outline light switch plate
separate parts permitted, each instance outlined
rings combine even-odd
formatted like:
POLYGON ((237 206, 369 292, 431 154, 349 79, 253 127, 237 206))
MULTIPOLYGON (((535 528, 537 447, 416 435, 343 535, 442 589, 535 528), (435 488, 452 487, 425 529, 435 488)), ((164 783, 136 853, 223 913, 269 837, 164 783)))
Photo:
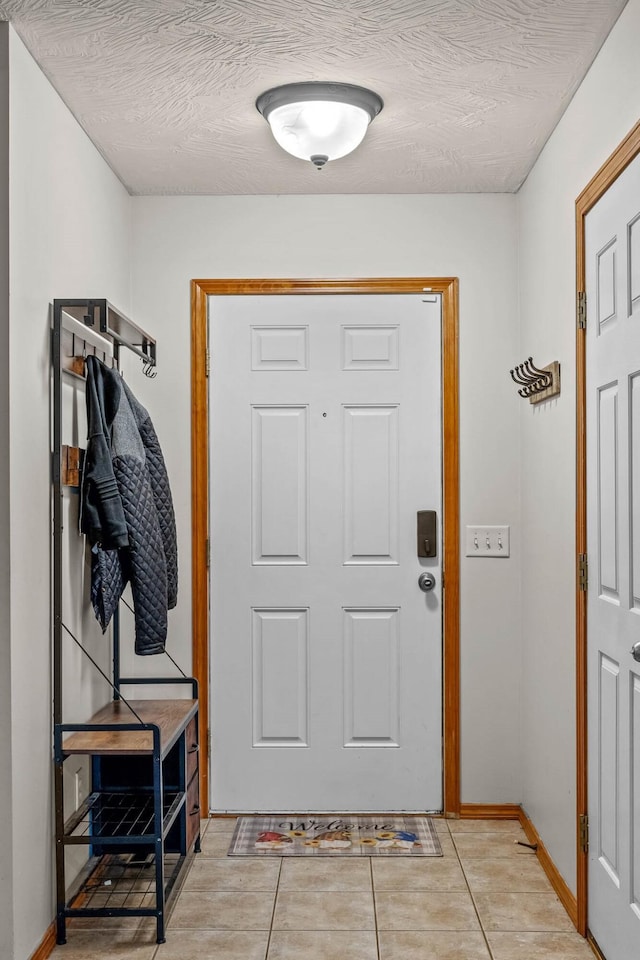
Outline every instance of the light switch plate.
POLYGON ((510 526, 466 525, 466 557, 510 557, 510 526))

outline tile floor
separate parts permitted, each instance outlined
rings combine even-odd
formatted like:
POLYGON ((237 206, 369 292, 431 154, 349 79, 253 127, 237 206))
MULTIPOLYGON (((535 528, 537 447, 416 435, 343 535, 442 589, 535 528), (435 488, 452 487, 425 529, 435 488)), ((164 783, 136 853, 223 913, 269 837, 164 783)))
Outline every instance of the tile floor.
POLYGON ((514 841, 527 839, 517 823, 493 821, 436 821, 444 853, 442 858, 332 860, 225 858, 234 820, 211 820, 205 826, 201 854, 195 861, 172 914, 165 945, 155 945, 153 923, 145 919, 74 921, 69 928, 67 945, 54 949, 53 960, 365 960, 593 960, 593 952, 577 934, 532 852, 514 841))

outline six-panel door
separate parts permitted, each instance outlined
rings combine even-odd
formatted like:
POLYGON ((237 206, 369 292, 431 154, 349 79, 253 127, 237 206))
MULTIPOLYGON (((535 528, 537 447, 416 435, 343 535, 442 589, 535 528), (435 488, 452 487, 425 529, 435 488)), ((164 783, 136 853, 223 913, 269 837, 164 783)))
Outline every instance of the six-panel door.
POLYGON ((586 221, 587 293, 587 409, 588 543, 589 571, 588 614, 589 812, 590 820, 589 883, 589 926, 605 955, 613 960, 636 960, 640 950, 640 664, 631 656, 632 645, 640 640, 640 159, 634 161, 588 214, 586 221))
POLYGON ((414 295, 270 296, 210 297, 211 397, 211 658, 212 808, 218 811, 342 811, 440 810, 442 805, 441 708, 442 666, 440 547, 436 558, 417 559, 416 511, 436 509, 441 531, 441 310, 439 297, 414 295), (426 595, 418 588, 418 577, 425 568, 435 574, 436 588, 426 595))

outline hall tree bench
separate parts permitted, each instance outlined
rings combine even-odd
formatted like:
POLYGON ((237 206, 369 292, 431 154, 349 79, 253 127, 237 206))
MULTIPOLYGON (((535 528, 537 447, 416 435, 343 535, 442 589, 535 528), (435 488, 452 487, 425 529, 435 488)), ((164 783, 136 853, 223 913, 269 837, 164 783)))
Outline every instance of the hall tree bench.
POLYGON ((127 348, 143 360, 143 373, 154 375, 156 363, 156 341, 103 298, 77 300, 54 300, 52 339, 52 458, 53 524, 52 569, 53 711, 56 867, 56 942, 66 943, 67 920, 76 917, 155 917, 158 944, 165 941, 166 921, 194 852, 200 851, 198 687, 196 679, 185 675, 168 677, 122 677, 120 669, 120 623, 117 609, 113 618, 110 677, 64 622, 63 582, 70 572, 63 563, 64 492, 80 486, 83 450, 63 444, 63 382, 85 381, 85 357, 91 352, 119 368, 120 348, 127 348), (63 638, 73 641, 111 688, 113 699, 84 723, 65 723, 63 717, 63 638), (133 687, 166 689, 168 684, 186 691, 188 698, 142 699, 129 700, 125 693, 133 687), (65 762, 74 756, 88 758, 88 790, 80 787, 78 770, 75 785, 64 784, 69 775, 65 762), (79 874, 78 848, 84 850, 79 874), (76 877, 67 884, 67 872, 76 877), (68 856, 75 846, 76 857, 68 856))
MULTIPOLYGON (((111 702, 95 714, 86 724, 62 724, 55 740, 56 764, 62 765, 69 756, 90 756, 91 786, 89 795, 65 822, 57 841, 62 847, 62 863, 66 846, 83 845, 88 848, 88 862, 57 909, 57 943, 66 942, 66 919, 73 917, 113 917, 136 916, 156 918, 158 944, 165 941, 166 918, 184 879, 184 871, 193 854, 200 851, 198 699, 175 700, 128 700, 142 722, 142 726, 121 699, 111 702)), ((59 879, 64 888, 64 870, 59 879)))

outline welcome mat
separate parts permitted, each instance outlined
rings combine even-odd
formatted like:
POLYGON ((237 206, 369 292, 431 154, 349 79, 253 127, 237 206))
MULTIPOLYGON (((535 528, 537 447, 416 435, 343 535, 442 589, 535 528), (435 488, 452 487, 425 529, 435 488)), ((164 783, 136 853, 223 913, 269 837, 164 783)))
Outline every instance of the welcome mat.
POLYGON ((428 817, 378 816, 351 816, 343 818, 332 816, 283 815, 239 817, 227 856, 373 856, 442 856, 440 841, 433 822, 428 817))

